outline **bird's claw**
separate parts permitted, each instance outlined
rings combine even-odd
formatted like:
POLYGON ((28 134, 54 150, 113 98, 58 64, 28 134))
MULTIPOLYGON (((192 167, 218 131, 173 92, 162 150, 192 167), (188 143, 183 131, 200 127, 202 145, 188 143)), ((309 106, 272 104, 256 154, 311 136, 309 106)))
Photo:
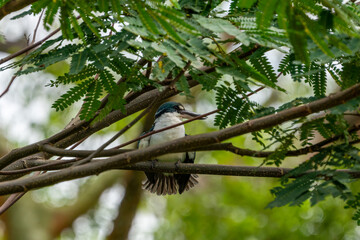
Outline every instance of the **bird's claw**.
POLYGON ((152 159, 151 162, 151 168, 152 170, 155 169, 156 163, 159 161, 156 159, 152 159))
POLYGON ((178 161, 175 162, 175 171, 177 172, 179 168, 179 164, 181 163, 179 159, 178 161))

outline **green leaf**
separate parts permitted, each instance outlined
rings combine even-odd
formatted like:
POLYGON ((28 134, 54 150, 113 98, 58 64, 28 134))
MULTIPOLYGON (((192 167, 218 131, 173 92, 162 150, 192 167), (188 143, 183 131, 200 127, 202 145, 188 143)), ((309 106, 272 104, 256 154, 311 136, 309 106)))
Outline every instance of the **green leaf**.
POLYGON ((170 47, 175 51, 182 55, 185 58, 193 62, 197 61, 197 58, 190 52, 184 47, 170 40, 168 40, 164 42, 164 45, 168 45, 168 47, 170 47))
POLYGON ((240 8, 251 8, 257 0, 238 0, 237 2, 237 6, 240 8))
POLYGON ((58 99, 56 100, 52 106, 53 109, 54 107, 57 111, 61 110, 62 111, 77 101, 78 101, 86 94, 89 87, 93 82, 94 80, 93 78, 85 80, 78 85, 72 88, 64 94, 58 99))
POLYGON ((220 78, 220 74, 219 74, 215 72, 208 74, 202 71, 194 69, 192 69, 191 71, 190 69, 190 74, 193 78, 193 79, 197 81, 202 85, 202 89, 208 91, 210 91, 214 89, 220 78))
POLYGON ((157 21, 161 26, 173 40, 177 42, 185 45, 186 43, 179 35, 173 27, 172 25, 167 22, 167 18, 161 15, 159 15, 153 12, 149 12, 157 21))
POLYGON ((109 8, 109 1, 107 0, 97 0, 98 4, 99 10, 104 12, 108 12, 109 8))
MULTIPOLYGON (((58 12, 61 5, 61 1, 46 1, 48 2, 46 11, 45 12, 44 18, 43 22, 45 27, 47 23, 48 24, 50 25, 52 24, 56 14, 58 12)), ((50 28, 46 27, 44 28, 48 29, 50 28)))
POLYGON ((250 111, 251 103, 243 99, 238 96, 238 92, 231 88, 223 85, 216 88, 216 100, 217 106, 220 111, 218 113, 215 118, 215 125, 221 128, 225 128, 229 125, 234 125, 242 122, 248 119, 252 116, 252 112, 250 111))
POLYGON ((195 27, 191 25, 184 20, 185 16, 181 12, 165 7, 160 7, 159 16, 163 19, 167 21, 172 25, 174 29, 178 29, 187 33, 192 34, 198 34, 198 33, 195 27))
POLYGON ((161 43, 158 44, 154 42, 151 45, 152 48, 159 52, 165 53, 167 57, 175 63, 178 67, 183 68, 185 65, 184 61, 182 61, 182 59, 170 45, 166 43, 161 44, 161 43))
POLYGON ((274 201, 270 202, 267 206, 267 208, 271 208, 284 206, 288 204, 293 205, 299 205, 307 199, 310 198, 310 194, 309 190, 312 186, 315 180, 314 179, 317 174, 318 173, 310 173, 308 174, 307 174, 302 177, 296 179, 292 182, 288 184, 284 187, 278 187, 273 189, 272 192, 276 197, 274 201))
POLYGON ((250 41, 247 35, 238 29, 228 21, 221 19, 214 19, 197 16, 197 21, 199 22, 201 26, 214 32, 219 34, 224 33, 228 33, 228 34, 233 36, 247 47, 250 43, 250 41))
POLYGON ((104 69, 104 70, 100 72, 99 77, 100 80, 102 85, 108 93, 114 94, 118 89, 118 85, 115 83, 115 79, 113 75, 108 70, 104 69))
POLYGON ((235 59, 237 66, 241 70, 243 74, 245 74, 249 77, 253 78, 253 79, 262 83, 268 86, 278 90, 285 91, 285 90, 275 85, 275 83, 270 80, 265 76, 259 72, 254 68, 248 64, 243 60, 238 60, 240 59, 232 58, 235 59))
POLYGON ((186 77, 182 76, 176 84, 177 89, 182 92, 185 96, 190 97, 192 96, 190 90, 190 88, 187 80, 186 77))
POLYGON ((159 34, 159 32, 158 28, 155 23, 153 18, 151 17, 147 11, 152 11, 149 9, 145 9, 145 5, 139 1, 133 1, 135 7, 139 15, 139 17, 144 26, 151 32, 155 34, 159 34))
POLYGON ((10 20, 14 20, 19 19, 25 16, 33 14, 33 13, 32 9, 30 9, 28 10, 23 12, 10 18, 10 20))
POLYGON ((92 60, 95 67, 99 69, 99 70, 103 70, 105 67, 109 65, 109 61, 108 56, 106 53, 107 52, 98 52, 91 50, 93 51, 89 51, 88 56, 89 56, 89 60, 92 60))
POLYGON ((99 38, 101 38, 101 36, 97 28, 93 25, 92 21, 88 16, 88 15, 85 11, 80 8, 77 8, 77 10, 79 13, 82 19, 88 27, 95 35, 96 36, 99 38))
POLYGON ((116 92, 114 93, 109 95, 108 101, 106 105, 101 109, 99 115, 94 119, 94 123, 95 122, 99 121, 105 118, 111 111, 115 110, 120 109, 123 114, 126 114, 126 111, 125 106, 126 102, 123 98, 124 95, 126 91, 126 83, 120 83, 117 88, 116 92))
POLYGON ((86 79, 90 77, 94 77, 97 74, 98 70, 98 69, 93 66, 89 65, 91 66, 87 66, 80 71, 79 73, 71 75, 69 74, 68 73, 63 76, 59 76, 57 79, 57 83, 66 84, 72 83, 86 79))
POLYGON ((310 71, 313 70, 317 70, 312 74, 310 76, 310 82, 313 87, 315 95, 316 96, 318 97, 325 96, 326 92, 326 87, 327 83, 326 74, 324 66, 322 66, 312 63, 310 67, 310 71))
POLYGON ((257 11, 256 20, 257 18, 257 23, 260 29, 263 29, 269 27, 274 16, 274 13, 277 6, 279 0, 260 0, 258 4, 259 11, 257 11))
POLYGON ((60 27, 63 35, 65 39, 70 39, 71 41, 74 37, 71 28, 71 24, 69 15, 70 15, 67 8, 63 7, 61 7, 60 16, 60 27))
POLYGON ((36 65, 42 65, 49 66, 53 64, 67 59, 75 52, 81 47, 81 45, 69 44, 63 47, 55 49, 52 50, 45 54, 40 55, 35 59, 33 60, 36 65))
POLYGON ((334 55, 329 48, 327 44, 324 40, 324 36, 319 35, 319 33, 322 32, 318 30, 322 27, 313 20, 309 19, 305 14, 300 14, 302 15, 298 15, 299 19, 303 25, 304 26, 304 30, 324 53, 331 57, 335 57, 334 55))
POLYGON ((277 77, 274 69, 267 57, 263 55, 264 56, 255 56, 255 53, 250 59, 251 64, 255 67, 256 70, 267 77, 267 79, 275 83, 277 82, 277 77))
POLYGON ((71 13, 70 18, 71 24, 73 27, 75 31, 81 39, 85 42, 84 32, 82 30, 78 22, 77 18, 73 15, 71 13))
POLYGON ((307 42, 305 33, 304 28, 302 24, 299 20, 299 16, 293 8, 290 8, 290 11, 288 11, 288 20, 289 20, 287 28, 287 32, 295 54, 296 59, 300 60, 301 61, 307 65, 309 65, 310 62, 309 55, 307 48, 307 42))
POLYGON ((6 3, 10 1, 11 0, 0 0, 0 7, 3 7, 6 3))
POLYGON ((101 104, 99 100, 100 97, 102 92, 102 86, 99 81, 95 80, 91 85, 88 91, 84 100, 84 105, 83 103, 82 109, 80 113, 80 118, 81 120, 85 120, 87 121, 94 117, 101 104))
POLYGON ((69 74, 71 75, 79 73, 85 66, 86 62, 88 58, 88 51, 86 50, 83 51, 73 55, 71 61, 69 74))
POLYGON ((111 4, 113 12, 114 12, 119 15, 123 14, 122 13, 122 7, 120 3, 120 1, 116 0, 111 0, 111 4))

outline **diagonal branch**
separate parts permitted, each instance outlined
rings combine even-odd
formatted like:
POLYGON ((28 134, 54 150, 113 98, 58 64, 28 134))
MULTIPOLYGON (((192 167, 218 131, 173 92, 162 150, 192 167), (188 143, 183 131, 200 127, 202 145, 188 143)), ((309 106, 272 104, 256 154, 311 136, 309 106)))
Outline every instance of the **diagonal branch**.
POLYGON ((20 50, 19 51, 9 55, 8 56, 1 59, 0 60, 0 64, 2 64, 8 61, 25 53, 37 47, 43 43, 48 39, 60 31, 60 28, 58 28, 52 32, 44 38, 43 39, 38 41, 38 42, 32 44, 20 50))
POLYGON ((118 149, 123 148, 123 147, 138 141, 149 136, 174 128, 178 126, 183 125, 190 122, 206 117, 219 111, 220 110, 214 110, 209 112, 187 120, 173 125, 156 130, 154 130, 138 137, 122 144, 115 147, 112 149, 118 149))
POLYGON ((91 162, 86 164, 65 169, 61 171, 49 173, 42 175, 0 183, 0 194, 5 194, 19 192, 51 185, 60 182, 97 174, 112 169, 121 168, 138 162, 150 160, 152 158, 174 151, 188 151, 197 147, 218 143, 227 139, 255 131, 272 127, 297 118, 307 116, 313 113, 328 109, 344 103, 360 95, 360 84, 356 84, 350 88, 304 105, 299 106, 284 110, 278 113, 251 120, 222 130, 193 136, 189 136, 164 143, 110 157, 105 160, 91 162))
MULTIPOLYGON (((154 130, 143 135, 139 136, 139 137, 124 143, 115 147, 114 148, 114 149, 118 149, 133 143, 138 141, 149 136, 177 127, 199 119, 203 118, 216 113, 220 111, 221 110, 217 109, 207 113, 199 115, 200 116, 194 117, 192 118, 170 126, 156 130, 154 130)), ((259 88, 252 92, 246 95, 248 96, 245 97, 249 97, 254 94, 264 89, 266 87, 259 87, 259 88)))
MULTIPOLYGON (((16 75, 13 75, 5 90, 0 94, 0 98, 4 96, 10 89, 10 88, 14 82, 14 81, 17 77, 18 75, 14 74, 16 75)), ((33 39, 31 43, 32 45, 35 42, 37 31, 40 24, 41 20, 44 10, 43 10, 40 15, 36 26, 34 30, 33 37, 33 39)), ((22 70, 24 66, 21 66, 19 71, 21 71, 22 70)))
POLYGON ((11 13, 19 10, 22 9, 27 6, 37 1, 38 0, 11 0, 8 2, 0 8, 0 20, 6 16, 7 15, 11 13))
MULTIPOLYGON (((222 150, 231 152, 238 155, 262 158, 265 158, 276 152, 274 151, 258 151, 247 149, 238 148, 231 143, 218 143, 214 144, 205 146, 193 149, 191 150, 200 151, 207 151, 222 150)), ((322 141, 307 147, 302 148, 295 150, 289 151, 284 155, 289 156, 296 156, 303 155, 314 152, 319 152, 324 146, 334 142, 338 140, 344 136, 342 135, 338 135, 331 138, 322 141)), ((351 127, 348 131, 350 133, 356 131, 360 129, 360 124, 351 127)), ((351 145, 358 143, 360 140, 354 140, 348 143, 351 145)))
POLYGON ((159 94, 159 96, 155 98, 151 104, 140 114, 133 120, 116 134, 109 140, 103 144, 94 152, 85 158, 75 163, 74 166, 80 165, 92 161, 90 160, 94 157, 123 134, 129 129, 133 126, 141 119, 151 111, 161 99, 164 94, 171 88, 173 88, 174 84, 183 76, 186 70, 190 67, 191 63, 189 60, 186 65, 175 78, 165 90, 159 94))
MULTIPOLYGON (((76 120, 63 130, 47 139, 41 141, 27 146, 12 150, 10 153, 0 158, 0 170, 17 160, 35 154, 39 152, 39 145, 49 143, 54 144, 58 147, 65 148, 87 137, 100 130, 109 126, 115 122, 120 120, 145 108, 159 95, 159 89, 153 89, 136 96, 127 99, 128 103, 125 107, 127 114, 123 114, 120 110, 116 110, 107 115, 104 119, 90 126, 90 122, 76 120)), ((178 89, 172 88, 163 96, 162 100, 166 99, 179 93, 178 89)), ((255 47, 248 52, 239 52, 238 58, 244 59, 250 56, 253 51, 257 51, 255 47)), ((186 75, 190 89, 191 88, 198 85, 199 83, 193 79, 191 75, 186 75)), ((208 74, 215 71, 215 67, 201 67, 200 70, 208 74)), ((141 64, 146 64, 146 60, 141 59, 141 64)))

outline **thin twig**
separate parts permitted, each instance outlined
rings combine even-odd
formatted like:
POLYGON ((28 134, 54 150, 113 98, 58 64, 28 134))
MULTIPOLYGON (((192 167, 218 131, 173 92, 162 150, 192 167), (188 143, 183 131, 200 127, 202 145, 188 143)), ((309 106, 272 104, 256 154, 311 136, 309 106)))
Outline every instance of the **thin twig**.
POLYGON ((20 193, 15 193, 9 196, 6 200, 0 207, 0 215, 1 215, 7 210, 14 204, 22 197, 27 193, 25 192, 18 192, 20 193))
MULTIPOLYGON (((152 135, 158 133, 177 127, 188 123, 194 121, 208 116, 216 113, 220 111, 221 110, 218 109, 214 110, 204 114, 198 116, 181 122, 161 129, 155 130, 152 131, 145 134, 134 139, 117 146, 111 149, 119 149, 133 143, 138 141, 142 139, 152 135)), ((259 87, 259 88, 248 94, 247 93, 247 97, 249 97, 254 94, 264 89, 266 87, 259 87)))
MULTIPOLYGON (((46 160, 45 163, 37 166, 28 167, 28 168, 12 170, 6 170, 0 171, 0 175, 13 175, 24 174, 29 173, 35 171, 41 171, 56 170, 61 169, 64 167, 55 168, 59 166, 65 165, 68 167, 72 166, 70 164, 75 162, 79 159, 70 159, 68 160, 55 160, 48 162, 50 161, 46 160)), ((33 164, 31 162, 27 163, 29 165, 33 164)))
POLYGON ((39 17, 38 21, 34 30, 33 37, 33 39, 31 43, 32 44, 35 42, 38 28, 40 24, 43 14, 45 10, 46 9, 43 9, 39 17))
POLYGON ((85 158, 80 160, 76 163, 73 165, 75 166, 83 164, 88 162, 91 161, 92 158, 95 157, 109 145, 113 142, 123 134, 134 125, 143 117, 149 112, 151 111, 154 105, 158 100, 158 98, 157 97, 149 107, 148 107, 132 121, 122 129, 110 139, 99 147, 98 149, 85 158))
POLYGON ((41 40, 26 47, 22 49, 17 52, 10 55, 4 58, 0 59, 0 64, 2 64, 8 61, 25 53, 34 48, 35 48, 40 45, 48 39, 60 31, 60 27, 52 32, 44 38, 41 40))
POLYGON ((152 68, 152 62, 150 61, 149 60, 145 74, 145 77, 149 79, 151 74, 152 68))
MULTIPOLYGON (((14 81, 17 77, 17 75, 13 75, 9 83, 4 91, 0 94, 0 98, 4 96, 10 89, 10 88, 14 82, 14 81)), ((35 41, 37 32, 44 10, 41 13, 36 26, 34 30, 33 37, 33 39, 31 43, 32 45, 35 41)), ((22 65, 19 70, 20 72, 23 68, 23 67, 22 65)))
MULTIPOLYGON (((239 148, 235 146, 231 143, 217 143, 219 144, 214 144, 205 146, 203 147, 198 147, 190 150, 197 151, 215 151, 219 150, 228 151, 241 156, 247 156, 259 158, 265 158, 276 152, 274 151, 257 151, 249 149, 245 149, 239 148)), ((330 139, 325 140, 311 146, 306 147, 295 150, 289 151, 285 153, 285 156, 292 157, 308 154, 308 153, 319 152, 324 146, 333 142, 337 140, 343 136, 337 136, 330 139)), ((359 143, 360 141, 359 139, 348 142, 350 146, 351 145, 359 143)))
MULTIPOLYGON (((14 204, 20 199, 27 193, 27 190, 22 192, 16 193, 14 193, 7 198, 7 199, 0 207, 0 215, 1 215, 14 204)), ((36 176, 40 174, 40 172, 39 172, 34 175, 36 176)))
MULTIPOLYGON (((56 147, 53 146, 49 144, 45 144, 41 146, 41 151, 49 154, 57 156, 70 157, 74 157, 83 158, 88 156, 97 150, 69 150, 56 147)), ((117 155, 122 153, 127 152, 134 150, 135 149, 111 149, 107 150, 104 150, 98 153, 96 157, 105 157, 117 155)))
MULTIPOLYGON (((4 91, 0 94, 0 98, 4 96, 10 89, 10 88, 14 82, 14 81, 17 77, 17 75, 13 75, 9 83, 4 91)), ((23 67, 20 67, 20 71, 21 71, 23 67)))
MULTIPOLYGON (((0 59, 0 65, 12 59, 25 53, 34 48, 35 48, 40 45, 51 37, 53 36, 61 30, 62 29, 58 28, 52 32, 45 37, 41 40, 26 47, 22 49, 15 53, 11 54, 4 58, 0 59)), ((79 16, 75 19, 79 19, 81 17, 79 16)))
POLYGON ((344 113, 343 115, 351 116, 360 117, 360 114, 354 113, 344 113))
MULTIPOLYGON (((35 176, 28 178, 22 178, 0 183, 0 195, 5 194, 9 194, 31 189, 38 188, 51 185, 62 181, 75 179, 100 173, 112 169, 123 168, 138 162, 150 160, 150 159, 170 152, 179 150, 183 151, 187 151, 197 146, 201 146, 213 144, 229 139, 233 137, 243 135, 251 132, 269 128, 300 117, 304 117, 316 112, 322 111, 342 104, 360 95, 360 84, 356 84, 350 88, 304 105, 294 107, 269 115, 259 118, 250 120, 244 123, 238 124, 228 128, 213 132, 196 135, 178 139, 156 145, 107 158, 106 161, 96 161, 76 167, 67 168, 61 171, 48 173, 43 175, 35 176)), ((227 174, 219 172, 218 174, 227 174)))
POLYGON ((134 139, 117 146, 111 149, 119 149, 130 144, 138 141, 142 139, 152 135, 158 133, 174 128, 199 119, 206 117, 219 111, 218 109, 212 111, 198 116, 176 124, 156 130, 154 130, 145 134, 134 139))
POLYGON ((175 78, 172 82, 164 91, 159 94, 157 98, 155 98, 151 104, 140 114, 132 121, 122 129, 110 139, 102 145, 94 152, 87 157, 83 159, 80 160, 73 165, 76 166, 92 161, 90 160, 102 151, 109 145, 113 142, 139 121, 141 119, 152 110, 157 103, 159 101, 163 98, 162 97, 168 89, 173 87, 173 86, 181 77, 190 66, 191 62, 189 61, 186 65, 175 78))

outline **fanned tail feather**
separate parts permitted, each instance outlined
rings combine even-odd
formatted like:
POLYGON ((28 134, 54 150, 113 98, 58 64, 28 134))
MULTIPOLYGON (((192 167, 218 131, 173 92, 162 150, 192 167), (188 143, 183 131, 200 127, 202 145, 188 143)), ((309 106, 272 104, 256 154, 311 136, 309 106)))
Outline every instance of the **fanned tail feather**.
MULTIPOLYGON (((158 195, 171 195, 176 194, 179 190, 179 185, 174 175, 170 175, 158 174, 156 175, 156 179, 153 183, 147 179, 143 182, 142 187, 142 188, 158 195)), ((186 191, 190 190, 191 188, 195 186, 199 182, 195 179, 198 177, 196 174, 192 174, 189 179, 185 188, 186 191)))
POLYGON ((198 178, 198 175, 194 174, 193 173, 190 177, 188 182, 185 188, 186 191, 190 190, 192 188, 197 184, 198 184, 198 182, 196 178, 198 178))

